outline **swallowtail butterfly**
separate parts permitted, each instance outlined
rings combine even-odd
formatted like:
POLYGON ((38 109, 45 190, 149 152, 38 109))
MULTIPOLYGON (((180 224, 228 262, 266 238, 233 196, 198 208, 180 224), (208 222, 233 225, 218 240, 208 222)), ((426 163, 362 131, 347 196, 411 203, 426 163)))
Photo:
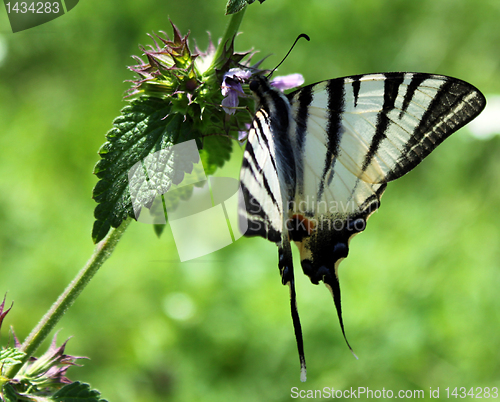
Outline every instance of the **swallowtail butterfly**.
POLYGON ((248 85, 258 101, 258 108, 249 132, 240 175, 242 194, 239 211, 240 227, 247 227, 246 236, 260 236, 277 244, 279 253, 279 268, 283 284, 290 287, 291 312, 301 367, 301 381, 306 380, 306 367, 301 329, 296 303, 291 245, 292 240, 299 249, 302 268, 313 284, 323 281, 332 294, 344 339, 345 335, 341 309, 341 296, 338 275, 339 263, 348 256, 349 239, 365 229, 367 219, 380 205, 380 199, 388 183, 404 175, 416 166, 449 136, 476 117, 485 107, 485 98, 475 87, 461 80, 444 76, 419 73, 398 72, 351 76, 325 81, 303 87, 286 95, 270 85, 267 77, 255 76, 248 85))

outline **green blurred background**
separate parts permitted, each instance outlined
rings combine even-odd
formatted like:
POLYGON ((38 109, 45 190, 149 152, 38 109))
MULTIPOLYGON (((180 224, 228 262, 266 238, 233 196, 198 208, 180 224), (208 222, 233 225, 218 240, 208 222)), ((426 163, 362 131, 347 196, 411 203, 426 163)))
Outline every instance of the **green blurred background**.
MULTIPOLYGON (((455 387, 500 387, 500 218, 500 137, 478 140, 465 128, 451 137, 416 170, 388 187, 380 209, 370 220, 366 232, 351 242, 351 255, 340 267, 346 333, 360 360, 355 360, 343 341, 330 293, 322 286, 313 286, 299 271, 296 279, 308 367, 308 382, 300 384, 298 359, 289 310, 288 289, 280 284, 276 246, 261 239, 243 239, 213 254, 180 264, 169 227, 159 241, 149 225, 132 223, 112 256, 62 320, 59 341, 73 335, 66 352, 90 357, 83 367, 69 369, 69 378, 89 382, 111 401, 289 401, 291 386, 301 389, 367 387, 374 389, 421 389, 455 387)), ((152 43, 146 33, 170 30, 169 18, 204 50, 210 30, 214 39, 221 37, 229 18, 224 15, 225 2, 192 0, 98 1, 82 0, 70 13, 47 24, 12 35, 6 13, 0 10, 0 294, 8 291, 7 302, 16 301, 5 321, 0 342, 7 344, 9 324, 23 340, 92 253, 91 231, 95 204, 90 195, 97 179, 91 173, 105 134, 125 103, 122 96, 134 75, 125 68, 134 62, 130 55, 141 55, 137 45, 152 43)), ((273 68, 301 31, 313 39, 298 45, 278 73, 302 72, 307 83, 346 75, 386 71, 420 71, 455 76, 472 83, 488 95, 500 93, 500 2, 493 0, 310 0, 269 0, 262 4, 255 3, 247 10, 236 44, 236 50, 258 49, 262 56, 272 54, 264 67, 273 68)), ((235 144, 233 158, 217 175, 237 177, 243 151, 235 144)))

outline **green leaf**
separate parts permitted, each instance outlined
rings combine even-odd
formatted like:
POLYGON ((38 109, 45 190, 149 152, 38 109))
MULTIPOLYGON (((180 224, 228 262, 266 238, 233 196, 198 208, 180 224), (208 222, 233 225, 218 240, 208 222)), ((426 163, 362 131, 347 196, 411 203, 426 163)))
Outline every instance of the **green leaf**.
POLYGON ((100 392, 96 390, 92 390, 89 384, 77 381, 77 382, 72 383, 65 386, 58 391, 52 396, 51 400, 58 402, 80 402, 84 401, 89 402, 108 402, 105 400, 100 398, 100 392))
POLYGON ((204 138, 203 145, 203 149, 200 150, 200 154, 206 175, 209 175, 214 173, 216 169, 222 167, 225 162, 229 160, 231 155, 233 142, 226 137, 220 136, 210 136, 204 138))
MULTIPOLYGON (((98 204, 94 212, 95 220, 92 235, 95 244, 103 239, 112 227, 117 228, 127 216, 135 218, 129 186, 129 172, 139 172, 136 164, 141 163, 147 178, 131 184, 134 190, 134 199, 148 208, 153 204, 155 196, 166 193, 171 184, 179 184, 188 173, 191 178, 201 176, 199 171, 193 167, 197 162, 189 151, 187 157, 181 152, 170 152, 171 146, 195 139, 198 149, 203 148, 200 153, 205 175, 211 174, 229 160, 233 142, 226 137, 214 135, 201 139, 204 131, 217 132, 210 119, 196 119, 189 113, 185 115, 173 112, 171 100, 152 97, 141 97, 122 109, 121 115, 113 123, 113 128, 106 134, 107 142, 103 144, 99 151, 101 158, 93 170, 99 179, 93 191, 93 197, 98 204), (158 176, 150 182, 148 166, 154 166, 158 176), (158 188, 157 192, 152 192, 149 183, 154 183, 158 188), (162 166, 166 171, 156 170, 162 166)), ((175 206, 176 202, 170 197, 170 207, 175 206)), ((157 208, 160 215, 165 216, 162 208, 157 208)), ((153 223, 164 223, 166 219, 158 220, 153 223)), ((191 184, 204 178, 197 180, 191 180, 191 184)))
POLYGON ((155 233, 156 234, 158 238, 160 238, 166 226, 165 224, 155 224, 153 225, 155 233))
POLYGON ((100 180, 96 185, 93 191, 93 197, 98 204, 94 213, 96 220, 93 227, 92 238, 96 243, 103 239, 111 227, 117 228, 127 216, 135 218, 128 186, 128 172, 137 163, 149 155, 178 143, 186 141, 200 136, 199 132, 193 128, 192 122, 189 118, 177 113, 171 113, 171 103, 167 100, 149 97, 142 97, 123 108, 120 116, 113 123, 113 127, 106 135, 107 141, 101 148, 99 152, 102 159, 95 165, 94 172, 100 180))
POLYGON ((226 7, 226 15, 228 15, 236 13, 242 10, 247 4, 252 4, 250 3, 256 0, 229 0, 226 7))
MULTIPOLYGON (((252 4, 255 0, 229 0, 226 7, 226 15, 228 15, 236 13, 240 11, 248 4, 252 4)), ((262 4, 265 0, 260 0, 258 1, 262 4)))
POLYGON ((15 348, 10 347, 12 348, 7 348, 0 351, 0 365, 13 365, 17 364, 22 363, 22 359, 25 355, 25 353, 15 348))
POLYGON ((18 400, 17 394, 14 388, 10 383, 7 383, 3 385, 2 390, 1 397, 0 401, 7 402, 17 402, 18 400))

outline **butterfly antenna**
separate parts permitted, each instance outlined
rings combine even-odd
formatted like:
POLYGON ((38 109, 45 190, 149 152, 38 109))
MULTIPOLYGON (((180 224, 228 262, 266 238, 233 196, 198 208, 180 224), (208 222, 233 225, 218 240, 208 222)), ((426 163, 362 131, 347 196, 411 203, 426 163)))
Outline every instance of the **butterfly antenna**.
POLYGON ((291 52, 298 41, 299 39, 304 38, 308 41, 310 41, 310 37, 306 34, 302 33, 296 39, 290 49, 285 56, 277 66, 267 75, 268 80, 277 69, 285 60, 291 52))

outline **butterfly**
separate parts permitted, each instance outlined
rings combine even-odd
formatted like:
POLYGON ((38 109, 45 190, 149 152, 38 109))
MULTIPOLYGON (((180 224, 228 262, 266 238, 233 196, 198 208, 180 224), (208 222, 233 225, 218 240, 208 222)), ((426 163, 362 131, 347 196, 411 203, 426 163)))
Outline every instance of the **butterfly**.
POLYGON ((381 197, 388 183, 408 173, 450 135, 475 118, 485 108, 485 98, 477 88, 461 80, 445 76, 419 73, 396 72, 352 76, 329 80, 306 86, 286 95, 271 86, 266 76, 254 76, 249 85, 257 101, 258 107, 249 131, 240 174, 241 196, 239 211, 240 227, 246 236, 260 236, 277 244, 279 257, 278 265, 283 285, 289 285, 291 313, 301 366, 301 380, 306 381, 306 367, 301 326, 297 309, 291 243, 295 243, 299 251, 302 269, 314 285, 322 281, 331 292, 344 338, 349 348, 343 324, 338 269, 340 262, 347 257, 351 238, 364 230, 369 216, 379 208, 381 197))

